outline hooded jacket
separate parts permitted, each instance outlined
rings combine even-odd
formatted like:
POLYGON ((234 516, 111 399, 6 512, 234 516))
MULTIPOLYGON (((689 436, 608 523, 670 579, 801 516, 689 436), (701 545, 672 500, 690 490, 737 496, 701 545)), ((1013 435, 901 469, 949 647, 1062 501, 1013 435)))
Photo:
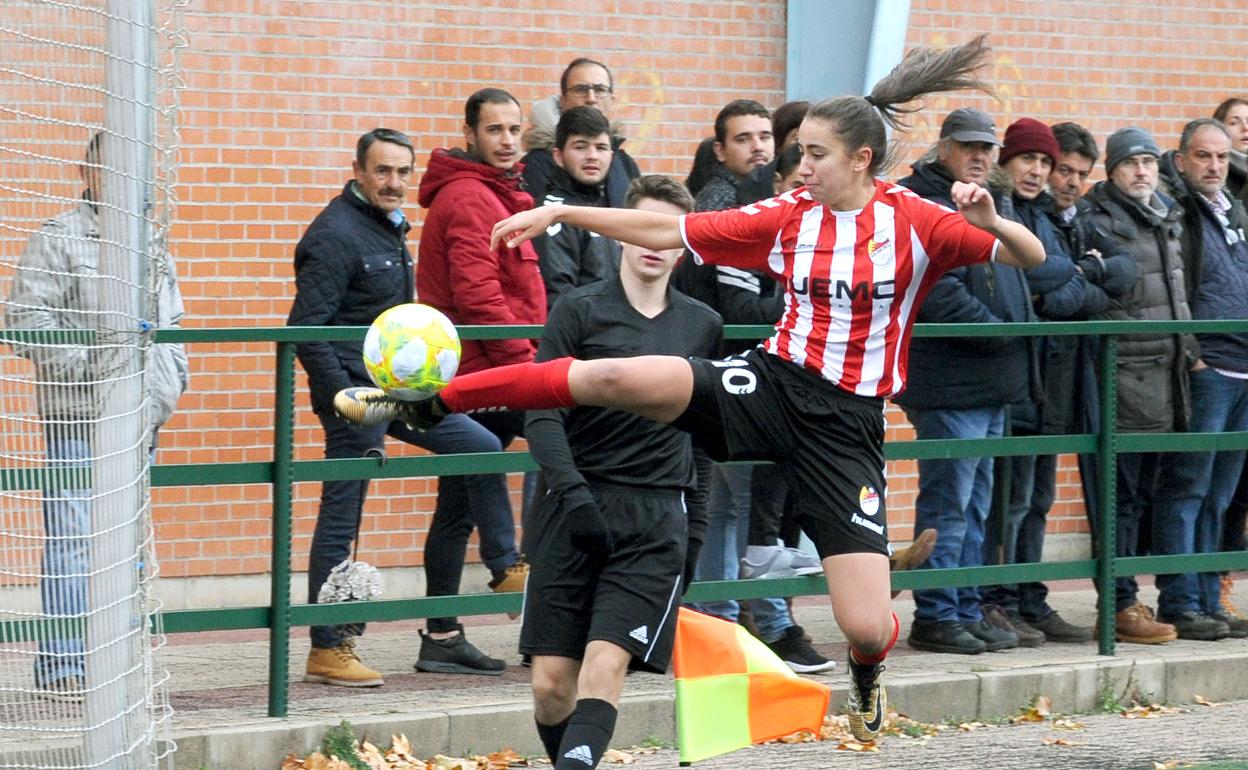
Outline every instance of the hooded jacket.
MULTIPOLYGON (((397 227, 385 214, 358 195, 351 181, 313 220, 296 246, 294 258, 296 293, 286 324, 292 326, 368 326, 383 310, 413 300, 412 260, 405 241, 410 225, 404 220, 397 227)), ((296 346, 297 355, 308 376, 312 405, 317 413, 332 414, 332 399, 339 390, 350 386, 371 384, 362 359, 363 340, 301 343, 296 346)))
MULTIPOLYGON (((1110 302, 1108 309, 1097 317, 1112 320, 1187 320, 1191 318, 1186 298, 1184 273, 1180 252, 1182 208, 1161 193, 1155 193, 1147 208, 1119 191, 1111 182, 1102 181, 1093 186, 1080 202, 1080 228, 1098 227, 1109 233, 1136 260, 1138 277, 1131 290, 1110 302)), ((1190 413, 1187 371, 1199 355, 1197 343, 1190 334, 1125 335, 1118 340, 1117 390, 1118 408, 1117 429, 1122 431, 1163 432, 1187 430, 1190 413)))
MULTIPOLYGON (((546 319, 546 296, 537 253, 529 241, 511 249, 502 243, 490 250, 490 236, 494 223, 533 206, 532 197, 520 188, 522 164, 506 171, 490 166, 464 151, 436 149, 419 184, 418 202, 426 210, 418 252, 416 287, 419 300, 444 312, 456 325, 492 325, 543 324, 546 319)), ((469 372, 532 360, 537 348, 533 340, 510 339, 506 340, 464 340, 459 372, 469 372)))
MULTIPOLYGON (((522 145, 527 154, 522 158, 524 186, 536 201, 542 201, 549 189, 552 176, 557 168, 551 150, 555 142, 555 128, 560 116, 559 96, 551 96, 536 103, 530 113, 531 128, 522 135, 522 145)), ((604 186, 608 206, 615 208, 625 208, 628 188, 632 181, 641 175, 638 165, 623 148, 625 138, 614 130, 616 125, 612 122, 612 160, 604 186)))
MULTIPOLYGON (((96 205, 88 200, 44 223, 30 238, 14 274, 10 303, 5 309, 6 328, 17 330, 77 330, 97 328, 96 312, 99 308, 99 224, 96 205)), ((88 420, 97 418, 111 389, 103 382, 118 363, 110 361, 109 352, 128 353, 129 348, 115 347, 98 338, 95 345, 39 345, 13 344, 14 353, 35 363, 37 381, 36 394, 39 411, 45 420, 88 420)), ((145 376, 151 428, 156 429, 169 419, 179 398, 189 385, 189 364, 182 344, 163 343, 151 345, 145 376)), ((178 328, 185 312, 172 257, 162 247, 149 284, 156 295, 156 328, 178 328)))

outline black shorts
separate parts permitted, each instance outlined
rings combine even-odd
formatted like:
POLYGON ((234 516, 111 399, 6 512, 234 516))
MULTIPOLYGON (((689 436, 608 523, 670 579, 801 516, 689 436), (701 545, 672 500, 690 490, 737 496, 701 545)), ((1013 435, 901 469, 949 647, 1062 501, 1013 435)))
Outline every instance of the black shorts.
POLYGON ((694 441, 715 460, 769 460, 779 464, 790 486, 799 522, 816 547, 819 557, 860 552, 887 554, 887 535, 883 441, 885 425, 882 400, 848 394, 814 373, 759 349, 718 361, 693 358, 694 384, 690 406, 672 425, 690 433, 694 441))
POLYGON ((590 549, 572 539, 566 507, 558 497, 548 494, 540 505, 534 526, 530 573, 526 584, 519 652, 582 659, 588 641, 607 640, 633 654, 631 667, 665 673, 672 653, 687 541, 687 516, 681 492, 591 483, 590 487, 611 533, 608 544, 590 549))

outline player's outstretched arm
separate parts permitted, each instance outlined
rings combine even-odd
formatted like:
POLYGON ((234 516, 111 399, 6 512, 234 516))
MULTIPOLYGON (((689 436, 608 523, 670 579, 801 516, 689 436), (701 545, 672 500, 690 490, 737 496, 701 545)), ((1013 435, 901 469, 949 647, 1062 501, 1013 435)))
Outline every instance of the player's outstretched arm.
POLYGON ((952 199, 968 222, 994 235, 1002 243, 996 259, 1003 263, 1027 269, 1036 267, 1046 260, 1044 249, 1037 237, 1021 224, 1004 219, 997 213, 993 199, 988 190, 973 183, 954 182, 952 189, 952 199))
POLYGON ((592 231, 604 236, 657 251, 683 247, 678 216, 634 209, 619 209, 582 206, 555 205, 540 207, 518 213, 499 222, 494 226, 491 236, 491 249, 496 248, 501 241, 511 248, 535 237, 557 222, 592 231))

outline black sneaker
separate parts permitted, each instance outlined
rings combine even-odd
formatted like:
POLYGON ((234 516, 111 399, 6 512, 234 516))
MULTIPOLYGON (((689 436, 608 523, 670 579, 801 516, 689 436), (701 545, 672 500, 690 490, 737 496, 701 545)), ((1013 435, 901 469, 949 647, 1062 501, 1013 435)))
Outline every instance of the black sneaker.
POLYGON ((1057 611, 1052 611, 1042 619, 1027 621, 1030 626, 1042 632, 1048 641, 1070 643, 1079 643, 1090 642, 1093 638, 1093 628, 1077 626, 1064 620, 1057 611))
POLYGON ((1229 638, 1248 638, 1248 621, 1239 618, 1220 611, 1209 613, 1209 616, 1227 625, 1229 630, 1229 638))
POLYGON ((927 621, 916 619, 912 624, 907 640, 908 646, 920 650, 958 654, 979 654, 985 652, 985 643, 971 634, 964 625, 955 620, 945 621, 927 621))
POLYGON ((1018 646, 1027 647, 1037 647, 1043 645, 1045 641, 1045 634, 1032 627, 1016 613, 1009 612, 997 605, 987 604, 982 607, 985 622, 998 629, 1015 634, 1018 640, 1018 646))
POLYGON ((865 743, 875 740, 883 726, 887 697, 885 687, 879 683, 879 677, 886 668, 881 664, 860 664, 854 661, 852 651, 848 657, 848 665, 850 673, 850 686, 846 705, 849 728, 856 740, 865 743))
POLYGON ((1198 612, 1184 612, 1164 617, 1159 613, 1156 620, 1173 625, 1180 639, 1207 641, 1216 641, 1230 636, 1230 629, 1227 624, 1209 615, 1198 612))
POLYGON ((794 625, 787 628, 778 640, 765 643, 778 657, 796 673, 815 673, 829 670, 835 667, 835 662, 824 657, 816 651, 806 639, 802 627, 794 625))
POLYGON ((489 657, 468 642, 461 626, 458 635, 442 640, 432 639, 424 630, 420 631, 421 645, 418 659, 414 667, 419 671, 433 673, 486 675, 497 676, 504 672, 506 665, 503 661, 489 657))
POLYGON ((992 625, 982 618, 981 620, 964 624, 967 631, 976 638, 984 643, 986 651, 990 652, 1001 651, 1019 646, 1019 638, 1013 630, 1006 630, 992 625))

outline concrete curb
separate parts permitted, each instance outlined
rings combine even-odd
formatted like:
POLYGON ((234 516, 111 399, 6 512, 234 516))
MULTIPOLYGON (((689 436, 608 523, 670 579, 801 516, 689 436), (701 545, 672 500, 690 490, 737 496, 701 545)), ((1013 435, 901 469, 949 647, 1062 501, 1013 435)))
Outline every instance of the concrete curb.
MULTIPOLYGON (((992 720, 1015 715, 1042 694, 1052 699, 1052 710, 1060 714, 1098 711, 1103 697, 1122 698, 1123 691, 1139 691, 1150 701, 1191 704, 1197 694, 1211 701, 1248 699, 1248 651, 1234 652, 1166 658, 1149 654, 1127 657, 1096 657, 1086 661, 1002 670, 886 676, 891 704, 910 718, 930 722, 992 720)), ((392 735, 405 734, 424 756, 440 753, 456 756, 510 747, 525 755, 541 753, 528 704, 515 702, 494 706, 478 706, 430 712, 426 710, 354 717, 347 715, 357 734, 385 747, 392 735)), ((317 749, 326 731, 341 718, 266 719, 263 723, 178 732, 177 770, 274 770, 287 753, 303 755, 317 749)), ((653 739, 669 745, 675 741, 674 696, 649 694, 624 698, 613 746, 631 746, 653 739)), ((833 687, 832 712, 839 713, 846 697, 846 682, 828 682, 833 687)))

